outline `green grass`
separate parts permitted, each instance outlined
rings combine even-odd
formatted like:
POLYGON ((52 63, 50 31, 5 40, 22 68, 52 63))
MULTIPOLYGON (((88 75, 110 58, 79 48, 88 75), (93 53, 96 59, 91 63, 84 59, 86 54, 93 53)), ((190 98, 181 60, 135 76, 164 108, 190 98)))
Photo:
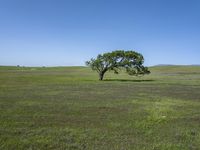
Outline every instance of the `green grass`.
POLYGON ((200 149, 200 67, 188 66, 173 66, 151 67, 151 74, 146 76, 137 78, 129 76, 123 73, 116 75, 109 73, 105 75, 105 81, 98 81, 98 77, 96 73, 85 67, 58 67, 46 68, 10 67, 0 66, 0 149, 6 150, 27 149, 63 149, 102 150, 133 150, 195 150, 200 149))

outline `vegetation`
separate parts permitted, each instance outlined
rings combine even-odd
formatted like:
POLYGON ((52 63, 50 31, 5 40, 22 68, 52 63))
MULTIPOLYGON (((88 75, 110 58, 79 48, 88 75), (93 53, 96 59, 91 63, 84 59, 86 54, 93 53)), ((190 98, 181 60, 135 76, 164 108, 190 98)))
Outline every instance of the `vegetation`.
POLYGON ((112 52, 101 54, 103 55, 99 54, 96 59, 92 58, 91 60, 86 62, 86 65, 92 68, 92 70, 94 70, 98 72, 99 76, 99 80, 103 80, 104 74, 108 71, 114 71, 115 74, 118 74, 120 69, 125 68, 126 72, 130 75, 140 75, 149 74, 150 72, 147 67, 145 67, 143 66, 144 60, 143 55, 134 51, 127 51, 121 50, 117 50, 112 52))
POLYGON ((150 67, 151 74, 140 78, 134 78, 121 71, 118 76, 109 72, 105 74, 105 80, 101 82, 96 81, 96 74, 90 68, 82 67, 35 68, 19 67, 0 67, 0 150, 13 149, 17 150, 26 149, 46 149, 53 150, 57 149, 82 150, 133 150, 190 150, 195 150, 200 149, 200 87, 200 67, 186 66, 164 66, 160 67, 150 67))

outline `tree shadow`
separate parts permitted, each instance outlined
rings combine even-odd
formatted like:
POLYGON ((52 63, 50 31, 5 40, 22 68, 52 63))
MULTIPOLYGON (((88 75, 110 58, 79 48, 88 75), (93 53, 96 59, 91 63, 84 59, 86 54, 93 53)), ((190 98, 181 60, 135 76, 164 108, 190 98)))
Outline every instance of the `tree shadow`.
POLYGON ((104 79, 103 81, 109 82, 110 81, 123 82, 152 82, 156 80, 148 79, 144 80, 146 79, 142 80, 138 80, 130 79, 104 79))

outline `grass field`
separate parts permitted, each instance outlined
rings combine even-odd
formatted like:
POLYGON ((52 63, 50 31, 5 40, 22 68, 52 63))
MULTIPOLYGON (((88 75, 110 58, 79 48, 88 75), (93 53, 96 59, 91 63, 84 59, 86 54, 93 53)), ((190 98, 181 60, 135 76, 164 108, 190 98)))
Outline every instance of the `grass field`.
POLYGON ((200 149, 200 67, 190 66, 173 66, 151 67, 151 74, 143 77, 131 77, 123 73, 116 75, 109 73, 105 75, 105 81, 98 81, 98 77, 96 73, 85 67, 57 67, 47 68, 6 67, 2 66, 0 69, 0 149, 4 150, 41 149, 46 149, 50 150, 58 149, 103 150, 186 150, 196 150, 200 149))

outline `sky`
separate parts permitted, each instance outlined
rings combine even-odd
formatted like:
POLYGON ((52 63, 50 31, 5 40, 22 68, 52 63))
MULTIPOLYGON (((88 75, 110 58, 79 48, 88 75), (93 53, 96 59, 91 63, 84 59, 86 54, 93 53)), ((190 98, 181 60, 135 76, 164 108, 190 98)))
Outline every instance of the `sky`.
POLYGON ((80 66, 84 65, 86 61, 98 54, 115 50, 132 50, 142 53, 145 59, 145 65, 150 66, 161 64, 174 64, 181 65, 200 64, 200 0, 0 0, 0 65, 42 66, 80 66))

